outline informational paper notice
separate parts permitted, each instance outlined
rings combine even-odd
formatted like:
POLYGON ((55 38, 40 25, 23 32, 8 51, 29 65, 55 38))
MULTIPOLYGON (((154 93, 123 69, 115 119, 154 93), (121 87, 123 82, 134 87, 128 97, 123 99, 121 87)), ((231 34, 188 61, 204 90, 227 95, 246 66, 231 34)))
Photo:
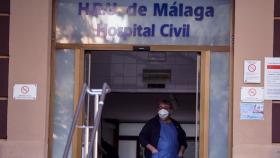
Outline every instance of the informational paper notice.
POLYGON ((240 119, 243 120, 264 120, 264 104, 262 103, 240 103, 240 119))
POLYGON ((244 83, 261 83, 261 61, 259 60, 245 60, 244 63, 244 83))
POLYGON ((36 100, 37 94, 37 84, 15 84, 13 88, 13 99, 16 100, 36 100))
POLYGON ((265 60, 265 71, 264 86, 265 100, 280 100, 280 58, 266 57, 265 60))
POLYGON ((264 100, 264 92, 263 87, 241 87, 241 101, 244 102, 263 102, 264 100))

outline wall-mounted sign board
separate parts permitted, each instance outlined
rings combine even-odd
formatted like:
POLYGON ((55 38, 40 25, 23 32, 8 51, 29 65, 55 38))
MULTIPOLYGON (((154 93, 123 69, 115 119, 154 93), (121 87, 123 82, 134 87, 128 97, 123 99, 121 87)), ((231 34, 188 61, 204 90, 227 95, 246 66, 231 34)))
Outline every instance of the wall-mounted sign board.
POLYGON ((264 104, 262 103, 240 103, 240 120, 264 120, 264 104))
POLYGON ((261 83, 261 61, 259 60, 245 60, 244 63, 244 83, 261 83))
POLYGON ((35 84, 15 84, 13 88, 13 99, 16 100, 36 100, 37 94, 37 85, 35 84))
POLYGON ((61 43, 98 44, 125 44, 148 45, 162 44, 173 45, 200 45, 225 46, 230 44, 230 21, 231 0, 212 0, 208 1, 188 0, 167 1, 151 0, 145 0, 141 1, 137 0, 56 0, 56 42, 61 43))
POLYGON ((264 100, 264 91, 263 87, 241 87, 241 101, 244 102, 263 102, 264 100))
POLYGON ((265 99, 268 100, 280 100, 280 58, 267 57, 266 59, 265 57, 265 70, 264 85, 264 89, 265 99))

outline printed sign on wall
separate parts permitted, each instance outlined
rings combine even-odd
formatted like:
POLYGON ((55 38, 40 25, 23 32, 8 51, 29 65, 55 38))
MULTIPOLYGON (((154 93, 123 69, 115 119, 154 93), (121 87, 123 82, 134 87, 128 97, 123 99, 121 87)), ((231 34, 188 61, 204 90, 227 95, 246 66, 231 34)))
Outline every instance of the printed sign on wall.
POLYGON ((262 103, 240 103, 240 119, 243 120, 264 120, 264 104, 262 103))
POLYGON ((13 99, 18 100, 36 100, 37 94, 37 85, 35 84, 15 84, 13 88, 13 99))
POLYGON ((261 61, 257 60, 245 60, 244 63, 244 83, 260 83, 261 81, 261 61))
POLYGON ((265 58, 265 77, 264 81, 265 95, 265 99, 268 100, 280 100, 280 58, 276 58, 269 57, 265 58))
POLYGON ((263 90, 264 91, 263 87, 241 87, 241 101, 244 102, 263 102, 264 100, 264 94, 263 90))
POLYGON ((95 44, 107 44, 111 43, 128 44, 145 44, 194 45, 209 45, 214 46, 229 45, 230 39, 230 0, 209 0, 205 1, 191 0, 179 0, 175 1, 161 0, 93 0, 57 0, 56 23, 56 39, 58 43, 72 43, 95 44))

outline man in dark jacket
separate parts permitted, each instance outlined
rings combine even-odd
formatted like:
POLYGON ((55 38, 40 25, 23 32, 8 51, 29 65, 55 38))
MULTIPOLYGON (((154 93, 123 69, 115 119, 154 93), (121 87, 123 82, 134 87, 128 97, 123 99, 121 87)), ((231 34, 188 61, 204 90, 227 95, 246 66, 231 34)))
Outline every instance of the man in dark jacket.
POLYGON ((173 108, 172 102, 166 100, 162 100, 159 104, 158 111, 158 115, 148 121, 142 129, 140 133, 139 138, 140 143, 145 149, 145 158, 182 158, 187 145, 186 139, 186 135, 184 131, 178 122, 171 118, 170 113, 173 108))

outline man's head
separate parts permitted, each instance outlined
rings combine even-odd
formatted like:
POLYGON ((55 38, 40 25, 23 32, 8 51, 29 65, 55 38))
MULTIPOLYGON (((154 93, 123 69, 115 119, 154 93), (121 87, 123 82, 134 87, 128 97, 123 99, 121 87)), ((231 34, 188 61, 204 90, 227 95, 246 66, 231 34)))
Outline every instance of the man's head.
POLYGON ((158 109, 158 113, 159 117, 163 120, 167 120, 170 116, 171 112, 173 109, 173 105, 170 101, 166 100, 162 100, 159 102, 158 109))

